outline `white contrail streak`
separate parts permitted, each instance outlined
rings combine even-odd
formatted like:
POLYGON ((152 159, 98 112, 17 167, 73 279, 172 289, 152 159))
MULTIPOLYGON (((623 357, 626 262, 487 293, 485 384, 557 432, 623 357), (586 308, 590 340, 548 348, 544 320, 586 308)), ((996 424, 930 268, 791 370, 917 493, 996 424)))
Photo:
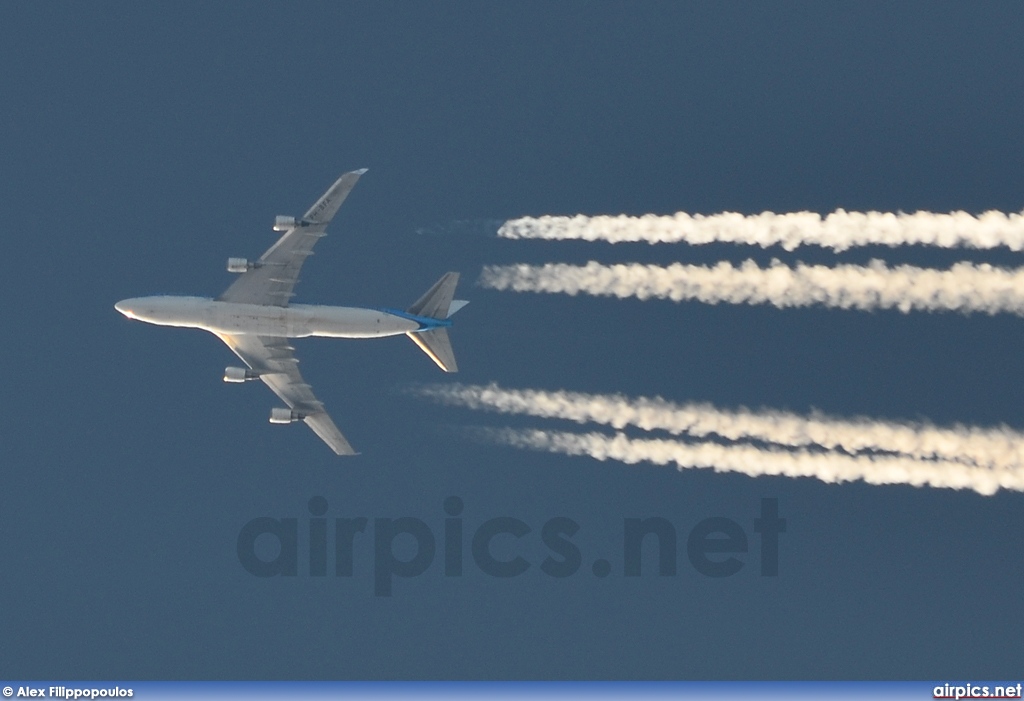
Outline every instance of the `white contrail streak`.
POLYGON ((484 287, 505 290, 626 297, 700 301, 711 304, 725 303, 771 304, 779 308, 819 305, 849 309, 869 310, 895 308, 905 313, 914 310, 1024 314, 1024 268, 1004 269, 985 264, 957 263, 946 271, 902 265, 890 268, 881 261, 872 261, 868 266, 842 265, 834 267, 798 264, 794 269, 776 260, 766 269, 749 260, 737 267, 725 261, 709 267, 676 263, 666 267, 638 264, 603 265, 593 261, 582 267, 565 264, 485 266, 478 283, 484 287))
POLYGON ((667 216, 558 216, 526 217, 507 221, 498 229, 499 237, 514 238, 602 240, 612 242, 683 242, 691 244, 722 242, 767 246, 778 245, 791 251, 800 245, 813 244, 841 251, 851 247, 872 244, 895 246, 918 244, 948 248, 966 248, 987 249, 1004 246, 1014 251, 1024 250, 1024 214, 989 211, 977 216, 961 211, 944 214, 921 212, 912 213, 848 212, 840 209, 824 217, 814 212, 743 214, 728 212, 710 215, 691 215, 683 212, 667 216))
POLYGON ((1002 488, 1024 491, 1024 476, 1017 472, 999 472, 955 462, 921 460, 897 456, 852 456, 831 452, 820 453, 803 450, 782 450, 746 445, 723 445, 711 442, 689 443, 668 439, 632 439, 618 432, 614 437, 596 433, 580 434, 539 430, 497 429, 480 429, 475 432, 486 439, 515 447, 572 455, 585 455, 601 460, 611 459, 629 464, 648 462, 659 465, 675 464, 679 470, 690 468, 712 468, 717 471, 739 472, 750 476, 777 475, 792 477, 812 477, 831 483, 862 480, 870 484, 902 484, 959 489, 969 488, 983 495, 990 495, 1002 488))
POLYGON ((930 424, 889 422, 862 418, 843 420, 818 414, 807 417, 780 411, 721 410, 707 403, 678 404, 659 398, 629 398, 619 395, 600 395, 558 391, 504 389, 494 384, 483 386, 447 384, 419 386, 413 392, 446 404, 498 412, 603 424, 619 429, 629 426, 701 438, 716 436, 729 441, 755 440, 789 448, 813 447, 855 454, 867 451, 897 454, 917 459, 957 462, 999 471, 1017 471, 1024 477, 1024 435, 1005 426, 992 429, 960 426, 941 428, 930 424))

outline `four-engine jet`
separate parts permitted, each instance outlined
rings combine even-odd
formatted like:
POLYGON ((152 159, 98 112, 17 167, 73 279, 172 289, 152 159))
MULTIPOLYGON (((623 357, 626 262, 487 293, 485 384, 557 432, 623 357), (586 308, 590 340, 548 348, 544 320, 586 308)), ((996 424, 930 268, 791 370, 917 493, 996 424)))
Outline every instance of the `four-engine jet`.
POLYGON ((261 378, 289 407, 271 409, 270 423, 281 424, 303 421, 340 456, 356 454, 299 373, 289 338, 309 337, 370 338, 407 334, 444 372, 458 371, 446 328, 452 325, 449 317, 469 302, 453 299, 459 273, 448 272, 406 311, 386 308, 360 308, 289 304, 303 263, 365 169, 344 173, 300 220, 289 216, 276 216, 274 230, 284 234, 258 261, 229 257, 226 269, 242 276, 216 299, 178 296, 158 296, 124 299, 114 307, 128 318, 159 325, 203 329, 217 335, 248 367, 226 367, 223 380, 238 383, 261 378))

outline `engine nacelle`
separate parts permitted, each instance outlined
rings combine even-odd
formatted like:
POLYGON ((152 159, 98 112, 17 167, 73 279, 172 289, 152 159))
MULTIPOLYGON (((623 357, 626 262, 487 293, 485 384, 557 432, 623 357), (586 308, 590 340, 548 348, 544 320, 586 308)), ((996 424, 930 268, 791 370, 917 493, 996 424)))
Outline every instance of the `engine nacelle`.
POLYGON ((275 424, 287 424, 301 420, 305 417, 304 416, 293 410, 286 408, 278 408, 272 408, 269 422, 275 424))
POLYGON ((274 231, 282 232, 298 226, 295 216, 289 216, 279 215, 275 217, 275 222, 273 228, 274 231))
POLYGON ((227 264, 227 271, 233 273, 244 273, 256 266, 245 258, 239 258, 233 257, 228 259, 227 264))
POLYGON ((243 383, 247 381, 254 380, 259 378, 259 374, 248 369, 230 366, 225 368, 223 380, 229 383, 243 383))

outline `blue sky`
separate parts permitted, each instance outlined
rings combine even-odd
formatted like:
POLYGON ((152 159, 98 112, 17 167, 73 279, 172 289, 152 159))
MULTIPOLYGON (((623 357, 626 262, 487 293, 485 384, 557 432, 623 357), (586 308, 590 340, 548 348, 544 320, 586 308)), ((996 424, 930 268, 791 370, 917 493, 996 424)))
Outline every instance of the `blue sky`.
POLYGON ((0 410, 0 617, 2 669, 22 677, 178 679, 731 679, 999 677, 1020 668, 1022 496, 744 476, 529 453, 465 440, 458 427, 530 423, 430 404, 403 393, 412 383, 448 381, 409 341, 299 341, 303 372, 361 456, 339 461, 305 428, 268 425, 274 395, 257 383, 230 387, 219 380, 234 356, 211 335, 131 323, 112 309, 121 298, 161 293, 216 295, 228 285, 227 256, 257 257, 274 241, 273 215, 302 213, 342 171, 369 167, 303 272, 297 302, 405 307, 447 270, 462 271, 461 295, 471 300, 452 332, 462 382, 608 393, 851 416, 1022 428, 1019 385, 1024 330, 1018 317, 772 308, 517 294, 473 287, 483 265, 505 263, 788 261, 863 263, 872 258, 942 267, 963 259, 1018 267, 1019 253, 866 248, 847 252, 499 240, 490 221, 541 214, 884 210, 1022 210, 1023 23, 1015 3, 700 4, 674 3, 310 4, 7 4, 0 8, 0 215, 7 229, 3 316, 6 400, 0 410), (297 518, 303 530, 311 496, 328 500, 327 518, 367 517, 371 526, 355 548, 353 577, 298 577, 256 578, 239 564, 235 543, 242 526, 255 517, 297 518), (395 580, 392 597, 374 597, 373 519, 419 517, 438 537, 438 555, 423 576, 395 580), (743 569, 728 579, 705 578, 686 561, 685 534, 709 516, 730 518, 752 539, 743 569), (623 576, 623 519, 656 516, 669 520, 680 534, 677 575, 657 577, 651 547, 641 578, 623 576), (495 554, 531 561, 528 572, 508 580, 487 576, 471 563, 468 541, 478 524, 503 515, 531 525, 528 537, 495 541, 495 554), (555 516, 575 520, 583 567, 563 580, 542 573, 541 526, 555 516), (779 577, 759 577, 754 524, 763 498, 776 498, 788 528, 780 539, 779 577), (467 550, 464 575, 445 578, 440 547, 449 496, 462 498, 467 550), (611 562, 609 577, 590 574, 598 558, 611 562))

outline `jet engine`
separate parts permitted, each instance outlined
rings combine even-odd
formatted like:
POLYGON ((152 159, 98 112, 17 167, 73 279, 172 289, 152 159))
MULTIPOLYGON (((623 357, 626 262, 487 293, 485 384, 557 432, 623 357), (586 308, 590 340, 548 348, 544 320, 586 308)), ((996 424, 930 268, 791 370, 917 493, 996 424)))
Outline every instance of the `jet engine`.
POLYGON ((244 383, 245 381, 254 380, 259 378, 259 374, 248 369, 230 366, 225 368, 223 380, 229 383, 244 383))
POLYGON ((277 407, 271 409, 270 423, 279 424, 287 424, 301 420, 305 417, 304 416, 293 410, 286 408, 275 408, 277 407))
POLYGON ((253 268, 256 267, 255 264, 249 261, 245 258, 239 258, 234 257, 228 258, 227 265, 227 271, 233 273, 244 273, 253 268))
POLYGON ((281 232, 286 231, 297 226, 298 224, 294 216, 289 216, 279 215, 274 218, 276 219, 272 230, 281 232))

